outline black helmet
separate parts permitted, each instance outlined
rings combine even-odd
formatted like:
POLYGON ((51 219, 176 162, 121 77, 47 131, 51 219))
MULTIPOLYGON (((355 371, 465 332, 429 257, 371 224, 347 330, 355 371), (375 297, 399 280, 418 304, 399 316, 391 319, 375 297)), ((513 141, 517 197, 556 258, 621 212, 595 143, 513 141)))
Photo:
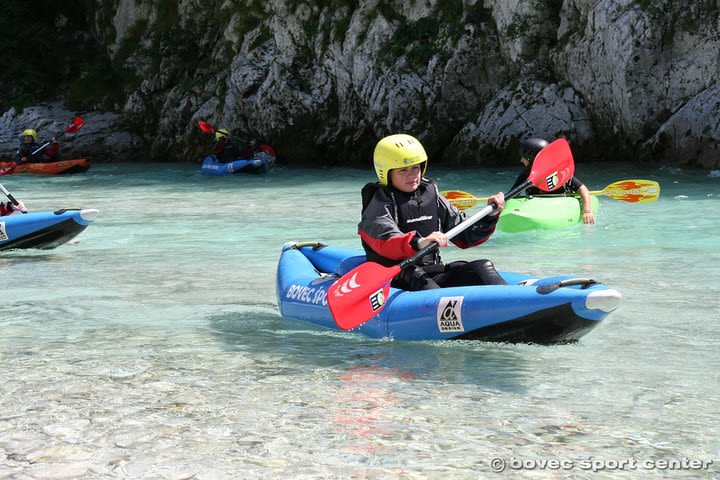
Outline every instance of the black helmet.
POLYGON ((550 143, 544 139, 540 138, 529 138, 523 140, 520 144, 520 152, 521 156, 527 158, 532 162, 535 158, 538 153, 550 143))

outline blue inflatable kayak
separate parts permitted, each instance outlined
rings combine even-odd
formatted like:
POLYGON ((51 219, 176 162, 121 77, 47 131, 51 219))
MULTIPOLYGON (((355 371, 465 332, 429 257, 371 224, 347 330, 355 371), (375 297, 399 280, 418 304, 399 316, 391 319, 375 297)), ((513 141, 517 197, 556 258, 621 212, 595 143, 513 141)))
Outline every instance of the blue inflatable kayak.
POLYGON ((17 249, 51 249, 64 244, 73 239, 98 217, 98 209, 63 209, 52 212, 39 212, 24 214, 18 213, 8 216, 0 217, 0 250, 17 249))
POLYGON ((229 162, 219 162, 216 157, 211 155, 205 158, 201 167, 201 173, 209 175, 224 175, 242 173, 265 173, 273 167, 275 163, 275 156, 263 151, 257 151, 252 158, 246 159, 239 159, 229 162))
MULTIPOLYGON (((393 338, 397 340, 435 340, 460 339, 523 343, 554 344, 576 341, 595 327, 620 304, 621 293, 589 279, 564 276, 539 278, 512 272, 499 272, 510 285, 455 287, 421 291, 406 291, 392 288, 383 308, 378 314, 354 330, 373 338, 393 338)), ((277 269, 276 290, 280 314, 285 317, 309 322, 339 331, 328 306, 327 289, 341 276, 366 260, 363 251, 326 246, 316 243, 289 243, 284 245, 277 269)))

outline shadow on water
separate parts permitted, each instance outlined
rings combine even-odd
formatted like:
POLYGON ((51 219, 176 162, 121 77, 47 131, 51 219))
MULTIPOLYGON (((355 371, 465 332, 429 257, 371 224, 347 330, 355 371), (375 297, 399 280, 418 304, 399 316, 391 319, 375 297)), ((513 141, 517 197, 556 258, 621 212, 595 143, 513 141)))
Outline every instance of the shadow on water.
POLYGON ((72 248, 80 242, 73 244, 60 246, 67 251, 49 250, 36 250, 32 249, 26 250, 6 250, 0 251, 0 266, 11 266, 16 264, 21 265, 35 262, 40 263, 64 261, 74 260, 72 248))
POLYGON ((269 356, 280 357, 277 366, 283 365, 283 371, 294 370, 304 374, 310 369, 339 369, 341 373, 382 371, 402 378, 421 378, 425 381, 455 384, 470 384, 493 390, 523 392, 532 361, 528 359, 538 347, 471 341, 423 341, 413 342, 370 339, 355 333, 334 331, 308 324, 285 319, 266 309, 215 314, 207 317, 211 331, 222 342, 224 350, 248 353, 257 358, 269 356))

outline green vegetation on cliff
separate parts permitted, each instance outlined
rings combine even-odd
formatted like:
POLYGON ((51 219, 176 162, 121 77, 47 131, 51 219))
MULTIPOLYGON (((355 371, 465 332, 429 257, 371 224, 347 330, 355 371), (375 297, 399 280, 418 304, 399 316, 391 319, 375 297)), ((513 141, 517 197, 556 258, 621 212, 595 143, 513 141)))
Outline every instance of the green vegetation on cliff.
POLYGON ((88 2, 64 2, 60 0, 40 0, 30 3, 0 0, 0 29, 4 34, 0 39, 0 80, 5 87, 0 93, 0 111, 5 111, 11 107, 19 109, 42 102, 64 97, 69 107, 77 109, 87 109, 97 107, 112 109, 124 100, 124 87, 133 81, 133 76, 121 65, 110 60, 101 44, 89 32, 93 29, 88 24, 89 12, 93 12, 93 4, 88 2))
POLYGON ((12 107, 20 108, 56 98, 58 92, 77 76, 81 65, 95 54, 79 32, 84 29, 84 10, 75 6, 66 6, 61 0, 38 0, 34 2, 17 2, 9 0, 0 0, 0 30, 3 34, 0 38, 0 81, 5 86, 0 92, 0 110, 4 111, 12 107))

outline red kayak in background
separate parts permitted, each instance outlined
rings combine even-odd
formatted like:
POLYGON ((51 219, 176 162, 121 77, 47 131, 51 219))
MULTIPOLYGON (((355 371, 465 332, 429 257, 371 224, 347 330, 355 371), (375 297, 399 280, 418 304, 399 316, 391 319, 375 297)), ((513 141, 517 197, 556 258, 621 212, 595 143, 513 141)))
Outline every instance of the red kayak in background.
MULTIPOLYGON (((29 162, 17 164, 11 173, 18 174, 70 174, 86 172, 90 167, 90 162, 85 159, 74 159, 70 160, 62 160, 54 162, 29 162)), ((0 170, 11 165, 16 162, 9 162, 0 162, 0 170)))

